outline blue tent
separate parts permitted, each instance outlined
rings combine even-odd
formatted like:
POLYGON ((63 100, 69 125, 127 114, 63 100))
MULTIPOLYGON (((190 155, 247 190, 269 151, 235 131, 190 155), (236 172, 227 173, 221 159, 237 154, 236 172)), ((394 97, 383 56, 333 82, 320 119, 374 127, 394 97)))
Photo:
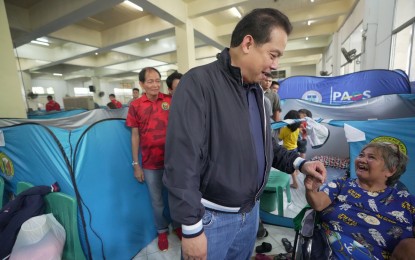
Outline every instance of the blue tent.
POLYGON ((1 162, 0 173, 6 180, 8 190, 14 192, 18 181, 26 181, 38 185, 49 185, 57 181, 63 192, 77 198, 80 207, 78 225, 86 256, 89 250, 86 246, 86 238, 89 242, 92 258, 123 259, 131 259, 157 236, 147 186, 136 181, 131 165, 130 130, 125 124, 125 120, 113 118, 95 122, 90 125, 69 130, 51 126, 46 126, 35 123, 24 123, 0 128, 0 138, 4 140, 4 146, 0 145, 0 154, 1 162))

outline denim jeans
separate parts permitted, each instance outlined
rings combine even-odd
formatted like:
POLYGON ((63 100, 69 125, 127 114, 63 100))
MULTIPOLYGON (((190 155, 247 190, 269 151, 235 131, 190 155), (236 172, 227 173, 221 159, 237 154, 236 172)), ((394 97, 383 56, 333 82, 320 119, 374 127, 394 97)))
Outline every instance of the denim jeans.
POLYGON ((258 226, 259 212, 259 202, 257 202, 251 212, 245 213, 224 213, 206 209, 203 218, 204 231, 206 235, 208 243, 208 251, 207 258, 213 260, 220 259, 239 260, 250 259, 254 248, 258 226))
POLYGON ((162 233, 167 232, 169 223, 163 214, 164 208, 164 203, 162 194, 163 188, 163 184, 162 180, 164 169, 159 170, 155 170, 143 169, 145 181, 147 185, 150 194, 152 207, 153 208, 155 224, 159 234, 162 233))

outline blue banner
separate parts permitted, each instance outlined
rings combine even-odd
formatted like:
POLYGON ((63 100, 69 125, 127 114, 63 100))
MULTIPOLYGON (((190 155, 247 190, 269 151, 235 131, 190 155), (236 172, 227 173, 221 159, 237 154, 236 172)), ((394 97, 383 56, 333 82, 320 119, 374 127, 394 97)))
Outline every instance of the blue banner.
POLYGON ((293 76, 281 81, 280 84, 279 94, 281 99, 303 99, 319 103, 339 105, 366 99, 383 95, 394 94, 407 94, 411 93, 410 83, 407 75, 401 71, 381 70, 367 70, 335 77, 293 76))

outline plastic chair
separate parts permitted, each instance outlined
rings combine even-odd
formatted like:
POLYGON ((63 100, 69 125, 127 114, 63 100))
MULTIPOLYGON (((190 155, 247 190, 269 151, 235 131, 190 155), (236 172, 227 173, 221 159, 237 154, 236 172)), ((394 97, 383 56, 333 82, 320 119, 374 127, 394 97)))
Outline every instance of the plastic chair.
POLYGON ((4 180, 1 176, 0 179, 0 210, 3 206, 3 202, 4 190, 4 184, 5 186, 4 180))
POLYGON ((270 212, 275 211, 277 203, 278 205, 278 216, 284 216, 284 206, 283 193, 284 189, 286 190, 287 200, 289 204, 291 202, 290 181, 291 177, 290 175, 280 171, 276 170, 271 170, 264 192, 261 197, 260 204, 260 208, 265 211, 270 212))
MULTIPOLYGON (((79 259, 86 259, 81 246, 79 238, 77 219, 77 204, 74 198, 61 192, 55 192, 49 194, 45 196, 46 206, 46 213, 52 213, 54 216, 64 228, 66 232, 66 240, 62 256, 62 259, 78 260, 79 259)), ((27 182, 19 182, 17 185, 17 194, 29 188, 33 187, 33 185, 27 182)))

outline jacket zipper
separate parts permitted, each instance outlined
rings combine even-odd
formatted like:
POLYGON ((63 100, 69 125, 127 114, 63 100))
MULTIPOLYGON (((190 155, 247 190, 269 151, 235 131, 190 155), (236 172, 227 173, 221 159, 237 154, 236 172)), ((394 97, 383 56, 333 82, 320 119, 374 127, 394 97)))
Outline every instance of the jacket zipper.
POLYGON ((266 143, 267 145, 267 137, 266 133, 267 129, 266 124, 266 115, 264 98, 265 98, 264 94, 262 95, 263 109, 263 118, 264 118, 263 122, 263 126, 264 130, 263 129, 264 135, 264 150, 265 162, 265 166, 263 178, 262 183, 259 190, 257 192, 254 199, 254 202, 255 204, 258 198, 259 200, 258 196, 260 192, 263 188, 265 183, 266 170, 268 167, 268 163, 267 154, 266 149, 267 151, 266 143))

